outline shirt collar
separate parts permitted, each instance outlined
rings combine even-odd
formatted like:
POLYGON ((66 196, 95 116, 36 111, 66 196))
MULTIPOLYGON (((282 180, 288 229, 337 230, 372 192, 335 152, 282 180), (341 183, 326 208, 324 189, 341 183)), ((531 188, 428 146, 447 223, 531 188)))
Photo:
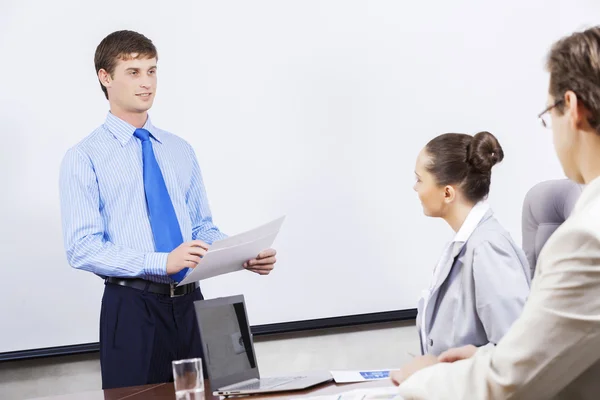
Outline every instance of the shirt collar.
POLYGON ((596 201, 599 197, 600 191, 600 176, 593 179, 586 184, 580 184, 582 191, 577 201, 571 214, 572 214, 587 206, 591 203, 596 201))
POLYGON ((481 201, 476 204, 471 210, 453 240, 453 242, 466 242, 476 228, 482 220, 490 208, 489 204, 485 201, 481 201))
MULTIPOLYGON (((106 118, 104 125, 115 138, 120 142, 122 146, 125 146, 132 137, 136 129, 134 126, 117 117, 110 112, 109 112, 106 118)), ((152 125, 149 115, 146 121, 142 128, 148 130, 153 138, 158 142, 161 143, 161 136, 159 130, 152 125)))

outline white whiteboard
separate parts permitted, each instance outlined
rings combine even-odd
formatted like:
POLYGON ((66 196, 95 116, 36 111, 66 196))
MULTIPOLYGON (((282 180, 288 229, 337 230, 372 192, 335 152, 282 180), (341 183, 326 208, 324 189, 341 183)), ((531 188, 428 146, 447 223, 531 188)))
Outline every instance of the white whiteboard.
POLYGON ((473 133, 486 129, 497 135, 506 152, 505 162, 494 169, 490 202, 500 220, 520 243, 521 202, 526 191, 541 180, 563 177, 552 148, 550 132, 541 129, 535 115, 544 108, 547 80, 543 60, 551 43, 567 32, 591 24, 600 13, 600 3, 593 1, 495 1, 440 0, 423 2, 338 0, 271 1, 106 1, 102 3, 60 0, 4 1, 0 4, 0 70, 3 81, 0 97, 1 140, 0 159, 1 311, 0 352, 97 342, 102 280, 89 273, 70 269, 64 256, 58 198, 58 172, 63 153, 104 121, 108 105, 96 81, 93 60, 95 47, 106 34, 122 28, 143 32, 157 44, 160 60, 158 97, 151 114, 154 124, 188 139, 197 152, 216 222, 225 233, 236 233, 285 214, 287 218, 276 244, 280 256, 276 271, 267 279, 244 272, 206 282, 203 286, 206 297, 243 293, 247 298, 250 322, 254 325, 414 308, 421 289, 427 284, 432 267, 451 231, 442 221, 425 218, 412 188, 414 161, 420 148, 432 137, 449 131, 473 133))

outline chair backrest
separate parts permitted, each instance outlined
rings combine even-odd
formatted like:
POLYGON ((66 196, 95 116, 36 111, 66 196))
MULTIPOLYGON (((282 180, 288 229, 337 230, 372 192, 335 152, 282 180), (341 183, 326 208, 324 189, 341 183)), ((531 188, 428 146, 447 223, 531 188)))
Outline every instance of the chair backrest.
POLYGON ((582 192, 583 186, 566 179, 541 182, 529 190, 524 199, 522 217, 522 247, 527 257, 531 270, 531 276, 534 276, 538 256, 547 240, 554 232, 570 215, 577 200, 582 192))

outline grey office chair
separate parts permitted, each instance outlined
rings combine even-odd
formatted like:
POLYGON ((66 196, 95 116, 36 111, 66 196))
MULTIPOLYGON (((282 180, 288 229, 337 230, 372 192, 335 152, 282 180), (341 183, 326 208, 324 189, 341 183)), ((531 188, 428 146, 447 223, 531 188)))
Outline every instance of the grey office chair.
POLYGON ((524 199, 522 217, 522 246, 530 265, 532 278, 533 278, 537 261, 539 254, 547 240, 562 223, 567 219, 584 187, 568 179, 541 182, 529 190, 524 199))

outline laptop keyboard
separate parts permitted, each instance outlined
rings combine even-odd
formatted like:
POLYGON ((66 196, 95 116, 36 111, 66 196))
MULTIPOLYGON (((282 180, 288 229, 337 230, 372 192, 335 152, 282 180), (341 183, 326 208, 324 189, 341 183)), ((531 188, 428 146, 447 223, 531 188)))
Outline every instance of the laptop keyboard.
POLYGON ((287 384, 299 379, 303 379, 306 377, 300 376, 296 377, 286 377, 266 378, 262 378, 258 381, 239 386, 233 386, 229 389, 242 390, 251 390, 268 389, 287 384))

